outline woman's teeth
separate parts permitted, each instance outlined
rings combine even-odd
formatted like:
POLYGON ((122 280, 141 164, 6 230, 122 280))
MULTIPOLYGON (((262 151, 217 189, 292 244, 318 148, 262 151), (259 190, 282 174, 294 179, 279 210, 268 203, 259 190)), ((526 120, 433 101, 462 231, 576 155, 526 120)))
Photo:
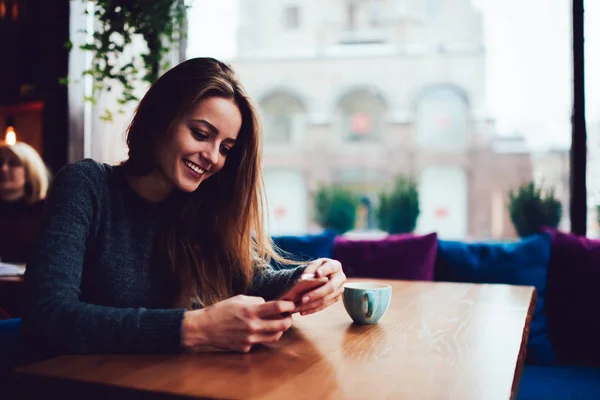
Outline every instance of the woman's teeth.
POLYGON ((203 174, 207 171, 197 165, 189 161, 185 160, 184 159, 184 164, 193 171, 199 174, 203 174))

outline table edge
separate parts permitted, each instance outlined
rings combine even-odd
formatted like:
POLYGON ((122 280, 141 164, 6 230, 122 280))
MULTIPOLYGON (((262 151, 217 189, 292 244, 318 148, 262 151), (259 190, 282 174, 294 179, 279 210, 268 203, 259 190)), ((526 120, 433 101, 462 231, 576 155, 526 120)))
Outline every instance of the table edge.
POLYGON ((521 344, 515 367, 515 372, 512 383, 510 400, 517 399, 519 391, 521 378, 524 370, 527 351, 528 340, 530 332, 530 328, 538 298, 537 289, 533 286, 527 286, 532 288, 532 291, 522 336, 521 344))

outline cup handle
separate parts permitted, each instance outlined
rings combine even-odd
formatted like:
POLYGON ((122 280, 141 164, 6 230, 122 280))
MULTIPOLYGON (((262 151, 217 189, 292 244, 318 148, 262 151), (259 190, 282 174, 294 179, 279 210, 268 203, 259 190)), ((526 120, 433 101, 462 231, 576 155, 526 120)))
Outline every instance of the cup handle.
POLYGON ((365 316, 367 318, 371 318, 373 314, 375 306, 375 297, 374 292, 370 291, 368 291, 363 294, 363 311, 365 308, 365 304, 367 309, 365 316))

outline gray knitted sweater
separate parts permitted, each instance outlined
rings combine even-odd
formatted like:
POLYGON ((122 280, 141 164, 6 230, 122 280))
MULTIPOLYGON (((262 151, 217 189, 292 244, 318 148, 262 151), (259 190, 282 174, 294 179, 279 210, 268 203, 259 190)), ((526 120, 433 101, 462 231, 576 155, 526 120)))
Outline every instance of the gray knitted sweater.
MULTIPOLYGON (((27 266, 25 278, 27 305, 22 322, 24 343, 28 354, 36 358, 71 353, 111 353, 138 352, 145 353, 176 352, 181 349, 181 328, 184 310, 169 308, 169 300, 172 294, 161 268, 157 268, 153 260, 154 241, 164 202, 157 204, 147 202, 136 193, 127 182, 122 167, 100 164, 92 160, 84 160, 67 166, 55 176, 47 201, 46 210, 33 256, 27 266)), ((268 268, 256 274, 251 293, 273 300, 302 272, 300 268, 278 271, 268 268)))

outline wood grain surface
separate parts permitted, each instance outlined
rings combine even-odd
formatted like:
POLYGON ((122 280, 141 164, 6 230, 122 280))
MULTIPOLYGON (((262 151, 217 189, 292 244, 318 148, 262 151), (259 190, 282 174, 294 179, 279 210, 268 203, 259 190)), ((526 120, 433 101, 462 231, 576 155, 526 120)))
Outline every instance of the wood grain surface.
POLYGON ((295 316, 294 326, 275 345, 259 346, 247 354, 213 352, 173 355, 105 355, 65 356, 21 368, 17 374, 17 395, 27 397, 35 387, 38 392, 52 390, 68 395, 83 393, 100 397, 122 393, 127 397, 187 398, 312 399, 340 398, 347 399, 508 399, 516 397, 524 360, 527 336, 535 302, 534 288, 502 285, 488 285, 394 281, 380 281, 393 285, 392 303, 387 313, 377 325, 354 325, 340 302, 320 313, 309 316, 295 316))

